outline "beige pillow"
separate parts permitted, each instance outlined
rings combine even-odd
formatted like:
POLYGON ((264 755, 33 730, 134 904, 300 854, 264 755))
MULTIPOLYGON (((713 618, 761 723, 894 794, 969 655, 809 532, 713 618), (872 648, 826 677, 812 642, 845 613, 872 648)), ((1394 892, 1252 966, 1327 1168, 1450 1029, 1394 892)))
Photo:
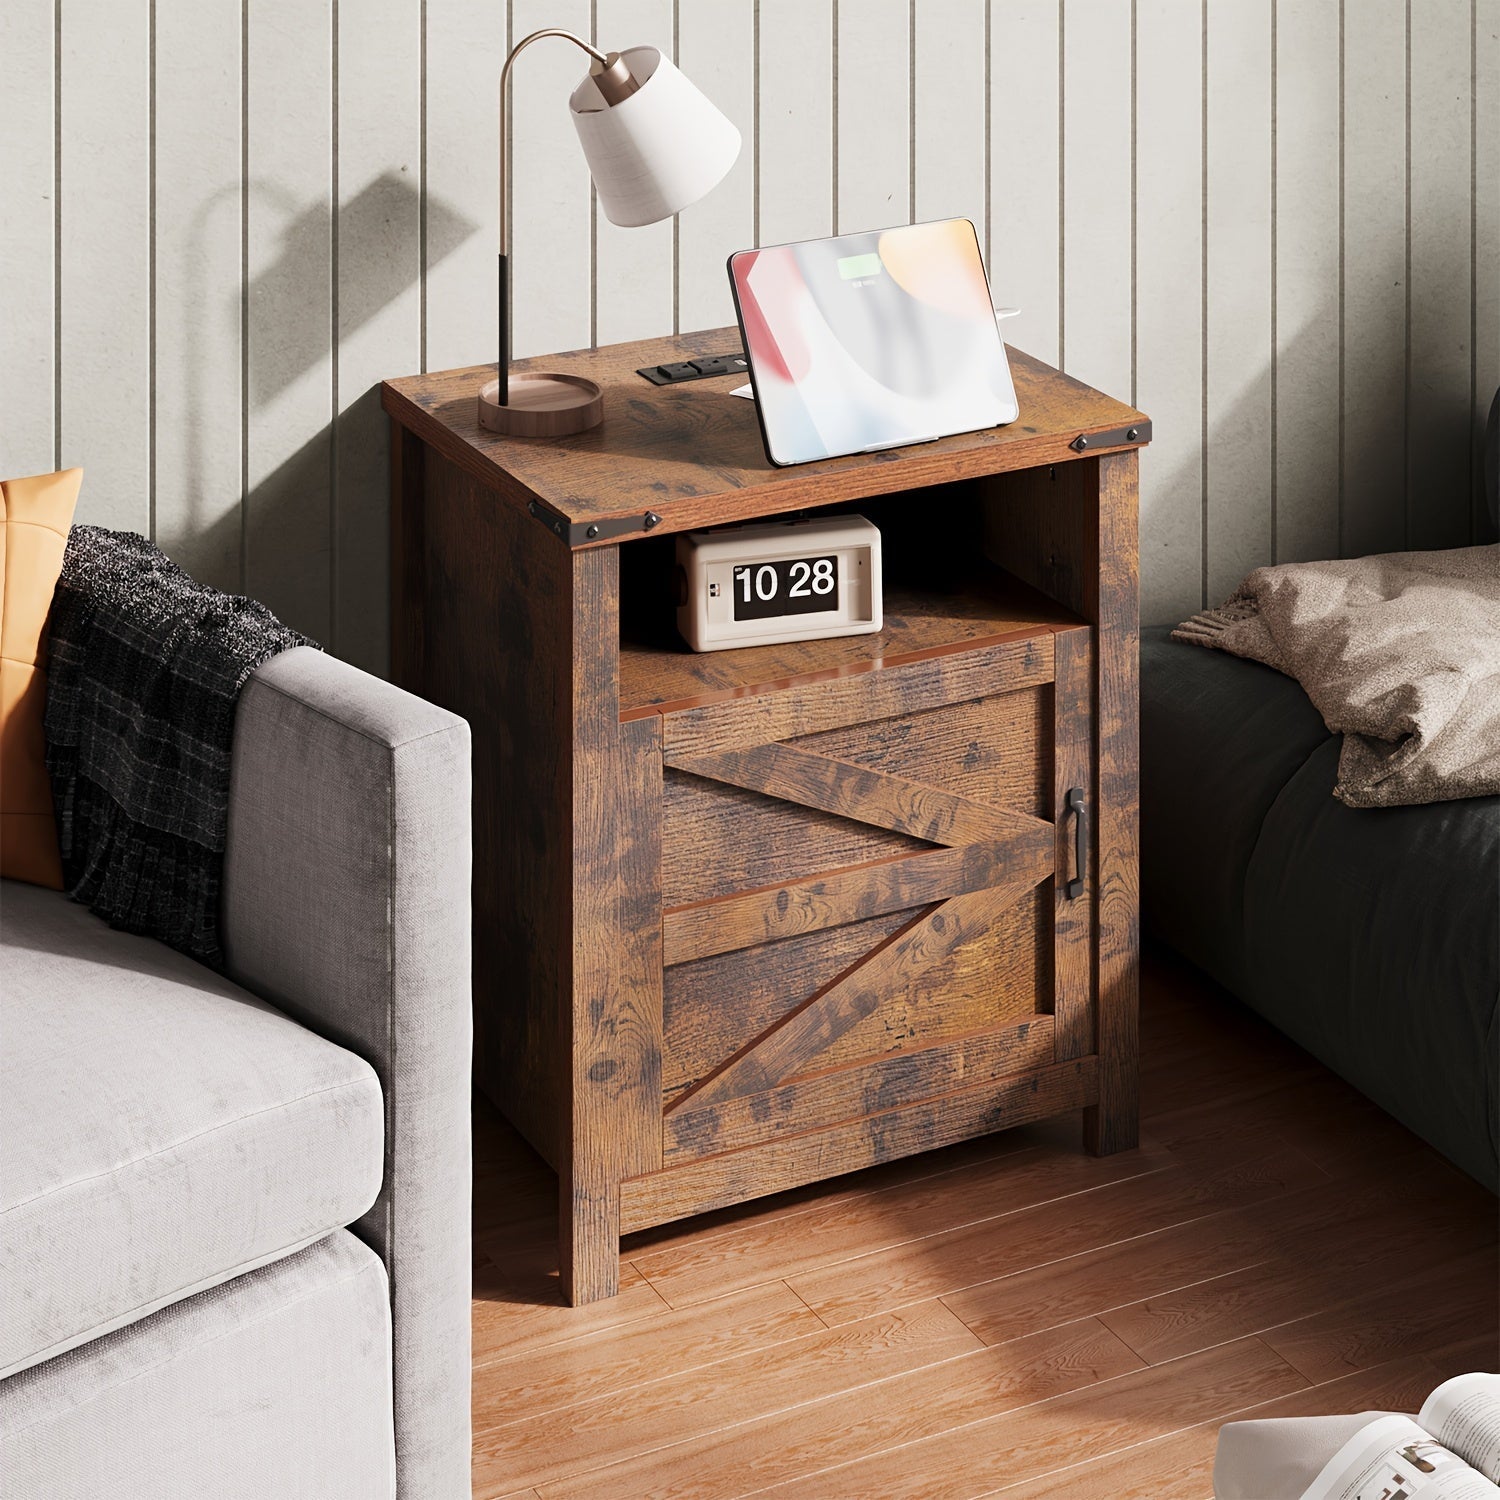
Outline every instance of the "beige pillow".
POLYGON ((0 875, 61 890, 62 880, 59 846, 44 751, 46 624, 81 484, 83 470, 76 468, 52 474, 0 482, 0 875))

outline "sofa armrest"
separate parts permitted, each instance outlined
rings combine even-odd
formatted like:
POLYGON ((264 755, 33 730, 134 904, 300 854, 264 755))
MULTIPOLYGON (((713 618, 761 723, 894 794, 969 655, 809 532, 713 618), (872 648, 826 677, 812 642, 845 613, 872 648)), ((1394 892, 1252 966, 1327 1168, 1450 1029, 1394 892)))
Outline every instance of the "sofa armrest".
POLYGON ((277 656, 254 673, 242 692, 235 725, 221 926, 228 970, 236 980, 373 1064, 383 1085, 386 1131, 381 1196, 355 1229, 384 1258, 391 1287, 398 1488, 403 1495, 459 1500, 470 1493, 470 887, 471 855, 469 730, 464 720, 316 650, 301 647, 277 656))

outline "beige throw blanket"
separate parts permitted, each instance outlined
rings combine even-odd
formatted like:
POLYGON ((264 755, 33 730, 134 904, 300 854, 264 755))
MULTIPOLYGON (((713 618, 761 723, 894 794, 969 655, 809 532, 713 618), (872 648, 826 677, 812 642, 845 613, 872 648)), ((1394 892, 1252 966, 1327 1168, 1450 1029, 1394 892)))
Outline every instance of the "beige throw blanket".
POLYGON ((1299 680, 1331 731, 1344 735, 1335 795, 1352 807, 1384 807, 1465 798, 1500 792, 1500 545, 1442 551, 1397 553, 1359 559, 1273 566, 1252 571, 1224 606, 1198 614, 1178 627, 1173 637, 1265 663, 1299 680))

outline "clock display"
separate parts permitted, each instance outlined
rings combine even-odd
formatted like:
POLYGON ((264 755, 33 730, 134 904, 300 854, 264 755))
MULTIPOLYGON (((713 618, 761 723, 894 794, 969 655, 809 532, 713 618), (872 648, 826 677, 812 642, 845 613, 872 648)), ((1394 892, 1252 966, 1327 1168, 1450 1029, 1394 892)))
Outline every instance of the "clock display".
POLYGON ((732 575, 733 619, 744 620, 837 611, 839 605, 838 560, 836 556, 815 556, 734 565, 732 575))

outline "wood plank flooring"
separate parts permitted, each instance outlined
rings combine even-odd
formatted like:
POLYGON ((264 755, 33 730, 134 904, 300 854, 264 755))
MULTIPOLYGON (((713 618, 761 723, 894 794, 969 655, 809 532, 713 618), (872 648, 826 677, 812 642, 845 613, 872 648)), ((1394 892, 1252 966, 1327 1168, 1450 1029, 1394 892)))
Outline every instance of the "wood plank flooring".
POLYGON ((1076 1121, 1025 1128, 628 1237, 618 1298, 571 1310, 558 1295, 555 1178, 484 1101, 476 1105, 473 1493, 477 1500, 729 1500, 753 1494, 807 1500, 1092 1500, 1209 1500, 1216 1430, 1229 1418, 1416 1407, 1435 1383, 1464 1369, 1500 1369, 1500 1244, 1496 1200, 1329 1073, 1175 959, 1152 955, 1142 980, 1143 1138, 1141 1149, 1100 1160, 1085 1155, 1076 1121))

